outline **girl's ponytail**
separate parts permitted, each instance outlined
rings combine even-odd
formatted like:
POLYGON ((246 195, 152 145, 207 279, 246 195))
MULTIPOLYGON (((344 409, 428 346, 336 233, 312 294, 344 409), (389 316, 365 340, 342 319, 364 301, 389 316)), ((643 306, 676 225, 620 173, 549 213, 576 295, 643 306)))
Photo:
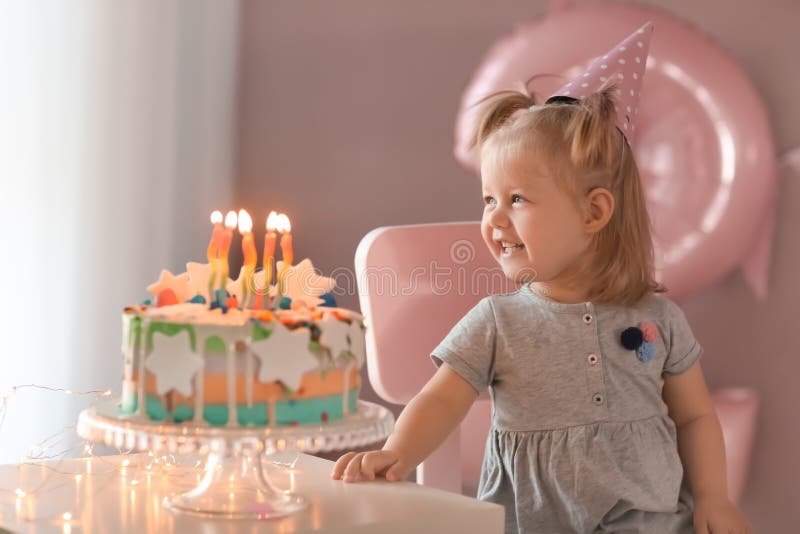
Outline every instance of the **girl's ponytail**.
POLYGON ((480 148, 489 136, 507 123, 517 112, 526 111, 532 106, 537 104, 538 99, 535 94, 528 89, 531 83, 538 78, 555 76, 551 74, 536 74, 520 85, 520 90, 503 90, 488 95, 475 103, 473 107, 479 106, 485 102, 496 99, 484 108, 477 123, 477 127, 470 144, 470 149, 480 148))
POLYGON ((494 132, 504 125, 516 113, 522 110, 527 110, 536 103, 534 97, 524 87, 522 91, 506 90, 493 93, 478 101, 475 105, 479 105, 488 100, 497 99, 486 107, 481 114, 470 147, 481 147, 486 139, 494 132))
POLYGON ((615 151, 615 138, 622 137, 616 130, 615 122, 616 116, 615 105, 613 94, 615 87, 613 79, 609 79, 595 92, 588 95, 576 104, 576 109, 566 129, 567 139, 571 138, 570 156, 573 164, 577 168, 588 169, 599 168, 610 168, 618 160, 616 156, 618 147, 615 151))

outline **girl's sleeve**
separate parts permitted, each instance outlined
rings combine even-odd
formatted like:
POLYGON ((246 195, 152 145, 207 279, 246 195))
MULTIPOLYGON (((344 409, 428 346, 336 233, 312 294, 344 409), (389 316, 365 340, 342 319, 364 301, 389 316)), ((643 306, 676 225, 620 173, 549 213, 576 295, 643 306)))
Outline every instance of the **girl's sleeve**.
POLYGON ((483 299, 474 307, 457 323, 443 340, 431 353, 431 359, 438 368, 444 361, 456 372, 471 384, 479 394, 492 382, 496 339, 496 325, 494 313, 491 302, 488 297, 483 299))
POLYGON ((666 342, 668 352, 663 371, 665 373, 676 375, 688 370, 702 355, 703 349, 694 336, 684 313, 678 305, 667 299, 668 304, 667 308, 666 323, 667 329, 666 342))

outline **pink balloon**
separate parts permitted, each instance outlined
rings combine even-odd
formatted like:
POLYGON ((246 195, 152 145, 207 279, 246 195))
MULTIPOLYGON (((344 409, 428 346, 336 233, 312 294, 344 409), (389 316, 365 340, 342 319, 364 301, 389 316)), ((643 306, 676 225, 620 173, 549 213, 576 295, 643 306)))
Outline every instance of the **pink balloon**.
POLYGON ((455 153, 458 160, 473 171, 479 167, 468 146, 478 110, 473 104, 492 92, 517 87, 532 75, 546 73, 559 76, 537 79, 531 86, 540 99, 549 95, 566 81, 581 73, 591 62, 649 19, 655 26, 641 95, 635 154, 641 172, 652 222, 659 279, 668 287, 670 297, 679 298, 711 285, 741 264, 757 295, 765 294, 774 218, 777 171, 772 136, 765 108, 750 81, 732 58, 706 35, 664 11, 638 5, 611 3, 589 3, 577 6, 561 7, 544 17, 524 25, 497 43, 488 53, 465 90, 457 119, 455 153))

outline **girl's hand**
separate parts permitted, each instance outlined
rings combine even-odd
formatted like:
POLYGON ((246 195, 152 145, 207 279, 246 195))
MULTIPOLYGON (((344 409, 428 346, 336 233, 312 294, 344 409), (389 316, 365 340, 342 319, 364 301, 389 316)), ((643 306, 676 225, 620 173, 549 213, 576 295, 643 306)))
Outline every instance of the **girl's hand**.
POLYGON ((396 481, 405 479, 412 469, 403 463, 398 454, 389 450, 376 450, 367 452, 349 452, 339 458, 336 462, 331 476, 335 480, 342 479, 346 482, 353 482, 361 479, 371 481, 377 476, 385 476, 387 481, 396 481))
POLYGON ((695 497, 694 526, 696 534, 752 534, 751 529, 741 511, 726 497, 695 497))

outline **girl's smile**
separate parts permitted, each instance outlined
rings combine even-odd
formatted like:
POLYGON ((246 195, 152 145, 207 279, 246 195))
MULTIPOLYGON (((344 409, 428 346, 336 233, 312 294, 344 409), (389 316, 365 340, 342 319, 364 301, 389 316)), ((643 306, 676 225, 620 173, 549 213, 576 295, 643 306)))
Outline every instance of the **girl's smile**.
POLYGON ((503 242, 501 243, 502 251, 502 257, 507 258, 511 256, 516 252, 524 249, 524 244, 514 244, 503 242))
POLYGON ((482 233, 486 244, 508 277, 517 282, 552 281, 571 267, 586 249, 589 238, 582 225, 582 217, 576 204, 567 193, 557 186, 553 178, 541 172, 533 156, 518 156, 509 158, 500 165, 488 158, 482 169, 482 186, 485 206, 482 221, 482 233))

